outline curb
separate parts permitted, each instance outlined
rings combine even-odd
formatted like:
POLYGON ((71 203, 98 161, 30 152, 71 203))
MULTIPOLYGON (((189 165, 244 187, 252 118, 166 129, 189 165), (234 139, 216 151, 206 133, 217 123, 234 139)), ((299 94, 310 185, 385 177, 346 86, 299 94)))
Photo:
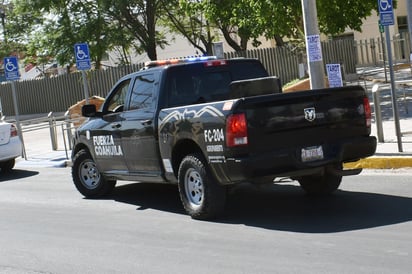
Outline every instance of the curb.
POLYGON ((362 159, 356 162, 350 163, 345 163, 344 166, 345 168, 354 169, 358 168, 369 169, 396 169, 401 168, 412 167, 412 157, 404 156, 382 157, 373 156, 368 158, 362 159))

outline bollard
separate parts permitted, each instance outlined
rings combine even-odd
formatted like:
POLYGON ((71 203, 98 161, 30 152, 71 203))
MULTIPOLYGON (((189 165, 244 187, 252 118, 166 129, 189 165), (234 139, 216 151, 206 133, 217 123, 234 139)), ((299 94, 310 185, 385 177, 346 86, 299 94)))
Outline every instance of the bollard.
POLYGON ((71 121, 69 112, 68 110, 65 114, 66 124, 65 122, 67 134, 67 138, 70 151, 72 148, 72 141, 73 137, 72 128, 72 121, 71 121))
POLYGON ((375 123, 377 128, 377 132, 378 142, 384 143, 384 137, 382 125, 382 121, 380 103, 380 93, 379 86, 380 85, 376 84, 372 87, 372 92, 374 104, 375 118, 375 123))
POLYGON ((50 132, 51 141, 52 147, 53 150, 57 150, 58 146, 57 141, 56 127, 56 123, 54 119, 53 114, 51 111, 48 115, 49 124, 50 132))

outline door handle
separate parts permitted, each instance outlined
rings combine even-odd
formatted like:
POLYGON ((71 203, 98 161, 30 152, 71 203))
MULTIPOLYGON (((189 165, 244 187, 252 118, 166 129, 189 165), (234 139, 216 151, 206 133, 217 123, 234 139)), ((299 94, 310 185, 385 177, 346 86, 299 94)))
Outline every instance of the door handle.
POLYGON ((121 127, 121 123, 112 123, 111 126, 111 128, 116 129, 120 128, 121 127))
POLYGON ((150 119, 146 120, 145 120, 141 122, 144 126, 148 126, 152 124, 153 121, 150 119))

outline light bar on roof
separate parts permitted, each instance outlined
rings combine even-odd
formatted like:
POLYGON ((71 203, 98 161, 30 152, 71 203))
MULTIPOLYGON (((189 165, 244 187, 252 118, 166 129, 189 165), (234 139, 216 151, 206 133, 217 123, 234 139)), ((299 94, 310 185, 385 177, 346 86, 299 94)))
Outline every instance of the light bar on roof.
POLYGON ((192 62, 203 61, 215 60, 218 58, 215 56, 204 56, 200 57, 193 57, 182 59, 173 59, 163 60, 149 61, 145 63, 145 67, 153 67, 166 65, 170 65, 182 63, 188 63, 192 62))

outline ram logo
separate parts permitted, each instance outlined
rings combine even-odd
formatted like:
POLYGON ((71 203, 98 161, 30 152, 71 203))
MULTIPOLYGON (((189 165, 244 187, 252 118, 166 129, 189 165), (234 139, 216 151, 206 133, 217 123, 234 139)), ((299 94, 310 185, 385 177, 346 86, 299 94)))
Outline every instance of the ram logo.
POLYGON ((313 122, 316 118, 316 112, 314 107, 310 107, 312 108, 308 108, 304 109, 305 119, 309 121, 309 122, 313 122))

